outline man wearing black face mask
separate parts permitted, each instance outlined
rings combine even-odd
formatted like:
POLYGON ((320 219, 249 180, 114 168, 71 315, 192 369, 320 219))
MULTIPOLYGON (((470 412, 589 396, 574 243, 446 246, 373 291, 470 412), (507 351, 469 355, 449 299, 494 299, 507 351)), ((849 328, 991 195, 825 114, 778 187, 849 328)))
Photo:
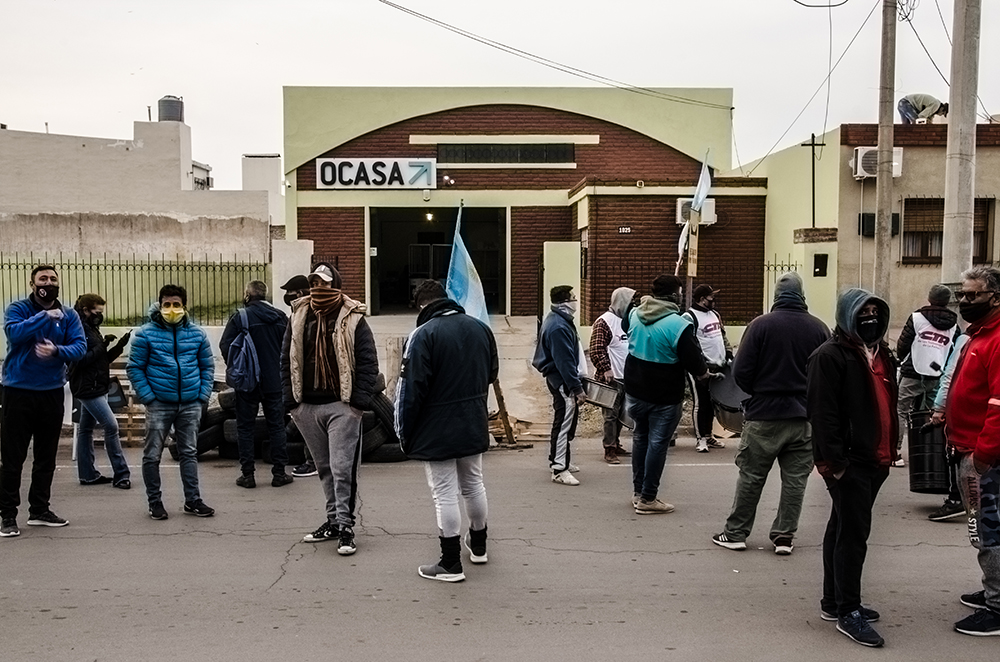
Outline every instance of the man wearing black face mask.
POLYGON ((859 644, 874 647, 883 646, 883 639, 868 623, 879 620, 879 613, 861 604, 861 578, 872 521, 872 507, 878 491, 888 475, 890 464, 896 459, 897 415, 896 363, 883 339, 889 324, 889 307, 882 299, 865 290, 854 288, 841 293, 836 308, 836 327, 833 337, 818 348, 809 359, 807 383, 808 415, 812 430, 815 464, 826 482, 832 501, 832 509, 823 544, 824 573, 821 618, 837 622, 837 629, 859 644))
MULTIPOLYGON (((285 305, 291 308, 294 302, 299 299, 304 297, 309 296, 310 287, 308 278, 304 275, 299 274, 292 277, 280 288, 285 291, 283 298, 285 305)), ((312 457, 307 445, 303 444, 304 462, 292 469, 291 474, 294 477, 306 477, 318 475, 318 471, 312 457)))
POLYGON ((279 487, 291 483, 294 479, 284 471, 288 462, 281 377, 280 373, 281 345, 287 324, 287 315, 266 301, 267 285, 256 279, 247 284, 244 297, 245 317, 239 311, 230 318, 220 340, 220 349, 223 359, 228 362, 230 347, 244 327, 242 319, 246 320, 250 337, 256 350, 260 370, 258 385, 251 391, 236 391, 236 416, 241 475, 235 482, 245 488, 256 488, 254 454, 254 430, 258 407, 262 404, 267 425, 272 457, 272 486, 279 487))
POLYGON ((1000 351, 1000 270, 990 267, 976 267, 964 273, 961 289, 956 292, 961 316, 969 323, 966 333, 969 339, 961 351, 948 393, 945 410, 948 442, 958 452, 958 486, 969 520, 970 543, 978 550, 978 560, 982 573, 982 590, 960 596, 961 603, 976 609, 975 613, 955 623, 955 631, 976 636, 1000 635, 1000 478, 1000 371, 996 359, 1000 351))
POLYGON ((58 301, 58 276, 54 267, 40 264, 31 273, 31 294, 28 298, 11 303, 4 314, 4 329, 8 343, 8 352, 3 367, 3 387, 4 403, 0 425, 0 538, 20 535, 16 520, 19 505, 22 468, 32 441, 34 454, 31 484, 28 492, 29 508, 28 525, 58 527, 69 524, 51 511, 49 501, 64 410, 63 387, 66 382, 66 364, 82 359, 86 350, 86 339, 78 314, 58 301))

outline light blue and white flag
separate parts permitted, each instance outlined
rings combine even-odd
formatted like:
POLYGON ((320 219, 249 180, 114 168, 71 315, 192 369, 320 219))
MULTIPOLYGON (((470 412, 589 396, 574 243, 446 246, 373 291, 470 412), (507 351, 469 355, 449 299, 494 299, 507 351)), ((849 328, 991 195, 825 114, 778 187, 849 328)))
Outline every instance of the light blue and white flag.
POLYGON ((696 212, 700 213, 703 205, 708 195, 711 185, 711 178, 709 168, 707 165, 708 153, 706 151, 706 156, 703 162, 699 180, 691 204, 691 209, 696 212))
POLYGON ((483 322, 489 326, 489 321, 482 282, 461 236, 461 224, 462 206, 460 205, 456 226, 447 278, 446 289, 447 296, 464 308, 467 314, 483 322))

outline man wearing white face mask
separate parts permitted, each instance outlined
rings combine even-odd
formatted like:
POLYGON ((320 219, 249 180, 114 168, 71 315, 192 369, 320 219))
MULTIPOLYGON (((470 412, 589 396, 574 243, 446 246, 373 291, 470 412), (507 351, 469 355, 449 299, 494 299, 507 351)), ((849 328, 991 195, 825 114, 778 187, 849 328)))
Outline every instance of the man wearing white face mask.
POLYGON ((576 468, 571 462, 570 442, 575 436, 579 405, 586 400, 581 379, 582 347, 574 321, 574 315, 577 309, 577 299, 571 286, 561 285, 552 288, 550 292, 551 312, 544 318, 532 364, 544 376, 553 400, 554 417, 550 440, 550 452, 549 459, 553 483, 574 486, 580 482, 571 474, 576 468))
POLYGON ((164 285, 160 290, 158 303, 151 312, 149 321, 135 334, 126 372, 139 399, 146 407, 146 437, 142 463, 142 471, 151 519, 164 520, 169 516, 162 503, 159 468, 164 442, 172 425, 179 455, 180 473, 184 495, 184 513, 208 518, 216 512, 202 501, 199 489, 197 454, 197 438, 203 404, 208 402, 214 379, 214 358, 206 333, 191 321, 186 311, 187 295, 184 286, 164 285))

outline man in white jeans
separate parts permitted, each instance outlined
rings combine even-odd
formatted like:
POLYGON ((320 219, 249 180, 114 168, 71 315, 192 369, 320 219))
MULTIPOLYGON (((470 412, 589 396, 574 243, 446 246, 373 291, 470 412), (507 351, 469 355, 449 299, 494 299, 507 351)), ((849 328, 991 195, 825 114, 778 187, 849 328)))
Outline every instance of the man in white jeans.
POLYGON ((423 461, 435 505, 441 552, 440 561, 418 567, 420 577, 447 582, 459 582, 465 579, 461 559, 461 516, 459 494, 463 498, 471 525, 466 541, 472 563, 487 563, 487 498, 482 475, 482 455, 489 447, 487 400, 489 387, 498 375, 498 356, 494 336, 486 324, 466 314, 461 306, 448 298, 439 282, 429 279, 416 288, 415 300, 420 309, 416 328, 407 339, 396 394, 395 427, 403 450, 409 458, 423 461))

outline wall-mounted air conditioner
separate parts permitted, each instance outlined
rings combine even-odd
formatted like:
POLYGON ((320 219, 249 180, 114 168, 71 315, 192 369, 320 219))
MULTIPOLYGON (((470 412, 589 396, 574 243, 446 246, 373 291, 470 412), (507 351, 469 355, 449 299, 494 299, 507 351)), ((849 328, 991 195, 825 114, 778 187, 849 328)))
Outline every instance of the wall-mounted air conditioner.
MULTIPOLYGON (((854 151, 854 156, 850 163, 852 167, 855 179, 875 178, 877 175, 878 152, 877 147, 856 147, 854 151)), ((892 177, 901 177, 903 151, 903 147, 894 147, 892 161, 892 177)))
MULTIPOLYGON (((676 214, 676 224, 681 225, 690 220, 692 198, 679 198, 677 201, 676 214)), ((711 225, 716 223, 715 204, 714 199, 705 199, 701 212, 700 225, 711 225)))

